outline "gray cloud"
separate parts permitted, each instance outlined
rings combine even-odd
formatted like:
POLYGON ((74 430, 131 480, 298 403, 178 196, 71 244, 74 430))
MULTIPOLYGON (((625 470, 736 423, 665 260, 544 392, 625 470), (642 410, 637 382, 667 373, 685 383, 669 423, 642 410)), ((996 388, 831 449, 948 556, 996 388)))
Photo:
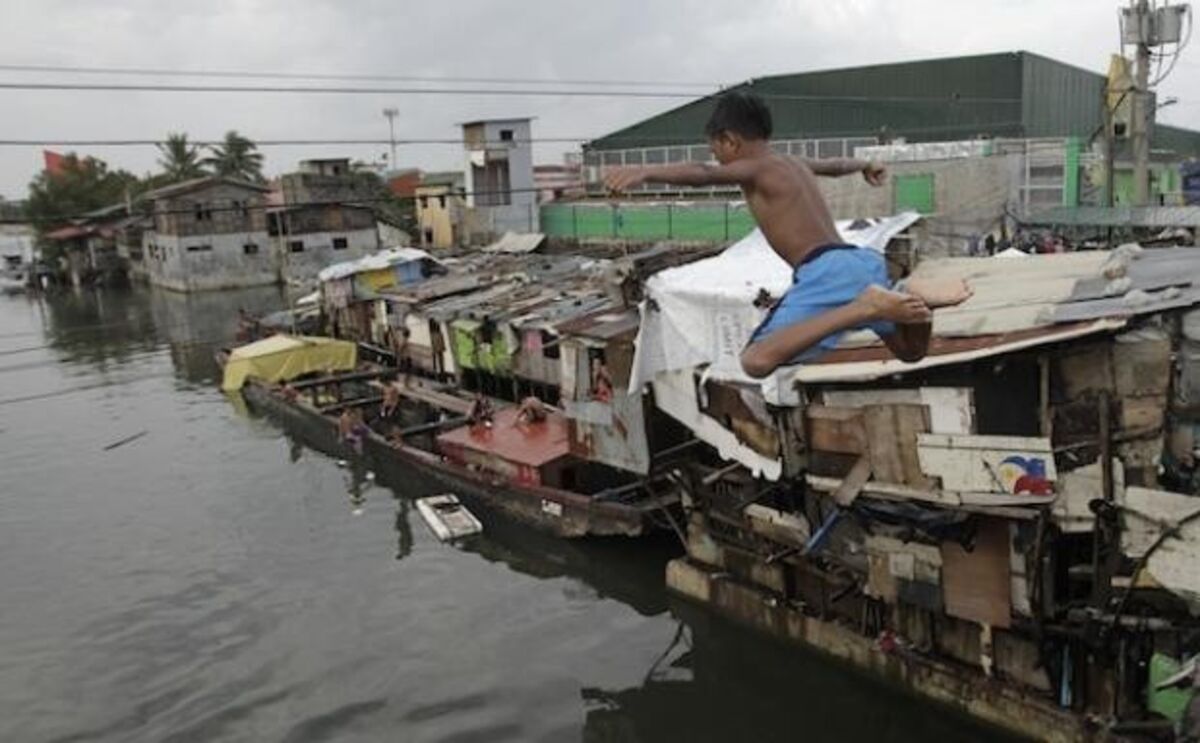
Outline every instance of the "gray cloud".
MULTIPOLYGON (((0 62, 185 69, 257 69, 262 71, 734 82, 767 74, 954 55, 1025 49, 1097 71, 1104 71, 1117 40, 1116 2, 1061 0, 1051 4, 1020 0, 974 0, 968 3, 871 0, 742 0, 736 3, 613 1, 604 2, 459 0, 445 3, 339 2, 316 0, 211 2, 191 5, 133 0, 92 3, 47 0, 10 3, 0 26, 0 62)), ((355 96, 0 91, 0 139, 82 138, 159 138, 169 131, 185 131, 195 139, 216 139, 232 128, 258 139, 387 137, 383 107, 398 107, 397 137, 455 137, 455 122, 488 116, 535 115, 535 136, 596 136, 672 106, 678 101, 635 99, 458 97, 377 95, 355 96)), ((1199 59, 1191 49, 1159 94, 1179 96, 1182 103, 1162 112, 1165 122, 1200 128, 1200 100, 1188 96, 1200 87, 1199 59)), ((0 148, 0 194, 17 199, 42 164, 37 148, 0 148)), ((305 156, 340 155, 377 160, 387 147, 310 148, 273 147, 266 150, 268 172, 283 172, 305 156)), ((461 158, 453 145, 403 146, 399 162, 429 169, 458 167, 461 158)), ((89 148, 85 151, 140 174, 154 169, 153 148, 89 148)), ((545 144, 537 147, 538 161, 558 161, 565 146, 545 144)), ((0 80, 54 80, 64 76, 0 73, 0 80)))

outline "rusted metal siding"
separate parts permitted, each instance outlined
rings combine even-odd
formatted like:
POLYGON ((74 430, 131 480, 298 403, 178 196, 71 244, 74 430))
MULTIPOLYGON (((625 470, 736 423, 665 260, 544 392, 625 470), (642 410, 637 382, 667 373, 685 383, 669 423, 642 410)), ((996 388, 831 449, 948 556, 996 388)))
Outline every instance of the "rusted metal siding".
POLYGON ((648 474, 650 466, 650 453, 645 427, 643 399, 640 394, 629 395, 616 393, 610 402, 591 401, 570 406, 569 421, 570 448, 573 455, 639 474, 648 474))

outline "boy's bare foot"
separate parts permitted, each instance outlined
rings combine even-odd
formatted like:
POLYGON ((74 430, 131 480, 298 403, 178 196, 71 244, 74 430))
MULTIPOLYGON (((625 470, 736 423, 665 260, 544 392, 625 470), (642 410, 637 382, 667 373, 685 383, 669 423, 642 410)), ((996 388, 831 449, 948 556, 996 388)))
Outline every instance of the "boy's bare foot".
POLYGON ((932 313, 925 301, 915 294, 890 291, 878 286, 872 285, 863 291, 854 301, 868 311, 871 320, 883 320, 901 323, 924 323, 931 321, 932 313))
POLYGON ((924 279, 916 278, 906 280, 902 288, 904 292, 911 294, 922 299, 928 308, 933 309, 958 305, 970 298, 974 293, 965 280, 959 279, 924 279))

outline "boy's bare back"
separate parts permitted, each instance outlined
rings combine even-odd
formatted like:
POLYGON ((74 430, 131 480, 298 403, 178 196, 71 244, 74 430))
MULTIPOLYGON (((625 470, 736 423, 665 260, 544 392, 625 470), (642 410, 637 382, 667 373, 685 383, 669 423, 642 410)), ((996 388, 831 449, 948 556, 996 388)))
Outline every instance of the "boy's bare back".
POLYGON ((799 265, 810 251, 821 246, 842 242, 813 172, 804 162, 772 152, 757 159, 752 170, 753 178, 742 186, 749 207, 768 242, 777 253, 793 267, 799 265))

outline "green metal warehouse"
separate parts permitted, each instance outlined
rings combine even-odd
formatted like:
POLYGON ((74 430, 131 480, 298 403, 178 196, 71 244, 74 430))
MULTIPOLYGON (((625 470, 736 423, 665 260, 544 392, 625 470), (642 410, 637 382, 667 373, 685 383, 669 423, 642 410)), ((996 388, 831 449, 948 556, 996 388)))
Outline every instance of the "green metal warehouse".
MULTIPOLYGON (((984 136, 996 138, 1090 137, 1101 128, 1105 76, 1032 53, 1021 51, 760 77, 732 88, 755 91, 770 103, 775 121, 775 139, 856 139, 873 143, 883 135, 919 142, 961 140, 984 136)), ((621 149, 702 144, 704 126, 715 100, 710 96, 686 104, 589 142, 584 148, 594 163, 602 152, 621 149)), ((1200 156, 1200 132, 1160 125, 1155 132, 1155 147, 1169 147, 1181 156, 1200 156)), ((671 160, 694 159, 699 153, 677 154, 671 160)))
MULTIPOLYGON (((1011 52, 762 77, 734 87, 761 94, 773 109, 775 149, 808 158, 853 156, 856 148, 899 140, 914 143, 990 139, 971 150, 989 154, 1026 147, 1014 206, 1020 214, 1053 207, 1081 204, 1082 160, 1102 133, 1106 76, 1027 52, 1011 52)), ((735 190, 645 185, 623 203, 597 200, 545 204, 541 209, 541 230, 551 236, 578 238, 664 239, 729 241, 750 232, 755 224, 735 190)), ((702 131, 715 101, 709 95, 591 141, 583 147, 587 182, 596 183, 605 167, 708 161, 711 156, 702 131)), ((947 176, 918 164, 896 164, 890 183, 891 201, 868 210, 873 214, 913 209, 941 221, 938 230, 965 235, 988 231, 1008 212, 1005 195, 987 197, 985 185, 1010 177, 993 170, 955 188, 947 176)), ((1160 170, 1151 174, 1152 187, 1163 193, 1179 190, 1176 162, 1200 155, 1200 132, 1160 124, 1151 139, 1160 170)), ((1113 183, 1118 205, 1132 196, 1132 171, 1120 168, 1113 183)), ((955 250, 948 237, 946 250, 955 250)))

